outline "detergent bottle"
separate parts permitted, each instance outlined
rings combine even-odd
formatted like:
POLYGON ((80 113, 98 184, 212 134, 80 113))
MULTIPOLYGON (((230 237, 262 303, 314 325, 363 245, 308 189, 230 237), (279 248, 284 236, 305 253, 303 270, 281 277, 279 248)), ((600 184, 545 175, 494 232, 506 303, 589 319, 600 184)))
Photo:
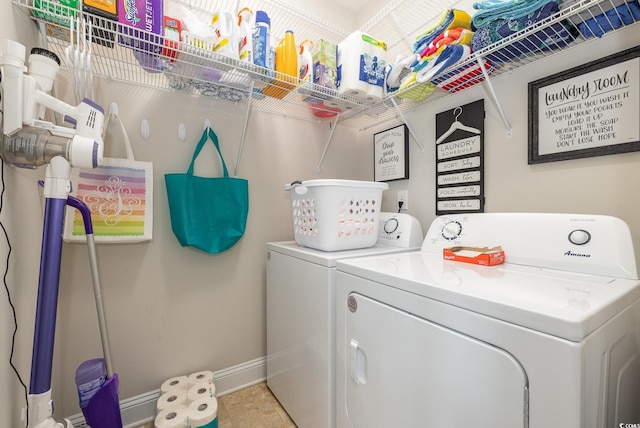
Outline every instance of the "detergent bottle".
MULTIPOLYGON (((280 73, 290 76, 298 77, 299 70, 298 65, 298 57, 293 30, 287 30, 284 37, 276 47, 275 66, 275 70, 280 73)), ((289 81, 292 79, 283 79, 289 81)))
POLYGON ((257 10, 255 16, 255 25, 253 31, 253 60, 254 64, 268 69, 269 61, 269 57, 271 49, 270 38, 270 19, 267 13, 261 10, 257 10))
POLYGON ((231 13, 223 11, 219 11, 213 14, 210 26, 215 35, 214 51, 234 59, 238 59, 239 55, 238 50, 238 45, 236 22, 231 13))
POLYGON ((298 63, 299 72, 298 78, 305 84, 309 83, 313 83, 313 60, 311 50, 313 43, 311 40, 306 40, 300 43, 298 63))
POLYGON ((287 30, 284 37, 276 47, 275 54, 275 62, 276 80, 262 91, 265 95, 277 98, 283 98, 290 90, 294 88, 298 81, 299 72, 298 63, 298 53, 295 42, 293 30, 287 30))
POLYGON ((246 61, 253 64, 253 42, 252 25, 253 13, 250 9, 245 7, 238 12, 238 39, 239 47, 238 45, 239 59, 242 61, 246 61))

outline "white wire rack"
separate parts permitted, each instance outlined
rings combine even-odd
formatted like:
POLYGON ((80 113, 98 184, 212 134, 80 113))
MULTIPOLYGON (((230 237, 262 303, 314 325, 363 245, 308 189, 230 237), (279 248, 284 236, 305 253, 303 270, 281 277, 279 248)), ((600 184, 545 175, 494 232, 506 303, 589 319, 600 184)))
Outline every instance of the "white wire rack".
MULTIPOLYGON (((270 70, 221 55, 203 47, 182 41, 175 49, 164 46, 164 41, 156 35, 141 30, 133 37, 138 47, 122 46, 118 23, 87 13, 80 14, 87 24, 85 29, 92 34, 92 68, 95 75, 151 87, 211 97, 237 103, 250 103, 250 108, 314 120, 308 101, 330 99, 343 108, 343 112, 335 120, 361 130, 398 117, 404 118, 403 113, 483 81, 491 88, 490 79, 597 37, 581 29, 592 21, 607 33, 636 23, 634 19, 625 19, 623 7, 630 7, 621 0, 562 0, 560 12, 479 50, 439 76, 438 85, 430 83, 418 84, 396 92, 377 102, 367 101, 323 87, 275 74, 270 70), (262 96, 257 90, 270 84, 278 86, 278 98, 262 96)), ((293 30, 297 41, 323 39, 336 44, 352 33, 280 0, 247 0, 242 2, 227 0, 180 0, 179 4, 202 16, 206 23, 214 11, 236 12, 240 7, 268 11, 271 21, 271 33, 274 40, 280 39, 287 29, 293 30)), ((387 43, 390 62, 399 53, 410 53, 416 35, 426 30, 446 10, 455 7, 462 0, 435 0, 427 3, 422 0, 392 0, 360 29, 387 43)), ((46 32, 47 47, 61 57, 63 67, 73 67, 65 55, 71 23, 69 17, 77 13, 53 0, 38 0, 41 9, 49 11, 46 17, 34 15, 34 0, 11 0, 18 6, 28 11, 46 32)))

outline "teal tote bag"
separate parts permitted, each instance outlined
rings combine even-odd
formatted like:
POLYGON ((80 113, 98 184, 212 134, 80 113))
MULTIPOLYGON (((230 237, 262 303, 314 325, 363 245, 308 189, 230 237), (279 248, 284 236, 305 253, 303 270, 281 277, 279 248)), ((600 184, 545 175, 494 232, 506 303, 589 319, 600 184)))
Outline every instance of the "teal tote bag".
POLYGON ((175 173, 165 174, 165 181, 168 197, 172 231, 182 246, 190 246, 211 254, 220 253, 230 248, 239 241, 244 234, 248 210, 248 182, 244 179, 229 177, 228 170, 220 149, 217 136, 209 127, 203 134, 196 147, 187 173, 175 173), (208 138, 212 140, 221 159, 224 176, 213 178, 194 176, 194 163, 208 138))

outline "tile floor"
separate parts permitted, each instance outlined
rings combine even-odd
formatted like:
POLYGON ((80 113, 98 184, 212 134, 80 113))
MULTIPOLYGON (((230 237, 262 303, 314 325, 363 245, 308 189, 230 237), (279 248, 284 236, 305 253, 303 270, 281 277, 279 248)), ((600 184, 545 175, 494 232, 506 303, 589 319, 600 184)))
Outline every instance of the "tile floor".
MULTIPOLYGON (((283 408, 268 388, 265 382, 255 385, 218 398, 218 418, 219 428, 296 428, 296 426, 283 408)), ((150 422, 138 428, 153 428, 154 424, 150 422)))

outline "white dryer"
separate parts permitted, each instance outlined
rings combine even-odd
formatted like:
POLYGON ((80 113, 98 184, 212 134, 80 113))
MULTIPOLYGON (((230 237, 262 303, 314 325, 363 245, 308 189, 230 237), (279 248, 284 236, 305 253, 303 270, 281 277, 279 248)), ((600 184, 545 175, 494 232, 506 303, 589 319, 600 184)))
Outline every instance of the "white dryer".
POLYGON ((294 242, 267 243, 267 384, 299 428, 324 428, 335 427, 335 306, 336 262, 341 259, 396 253, 419 249, 423 239, 422 229, 416 219, 406 214, 380 213, 380 224, 376 246, 362 249, 329 252, 303 247, 294 242))
POLYGON ((523 213, 454 215, 437 218, 428 231, 420 251, 338 261, 336 298, 337 366, 337 427, 518 428, 608 428, 640 424, 640 287, 633 244, 628 227, 621 220, 607 216, 523 213), (443 248, 454 246, 480 247, 501 245, 505 253, 504 265, 482 266, 443 259, 443 248))

